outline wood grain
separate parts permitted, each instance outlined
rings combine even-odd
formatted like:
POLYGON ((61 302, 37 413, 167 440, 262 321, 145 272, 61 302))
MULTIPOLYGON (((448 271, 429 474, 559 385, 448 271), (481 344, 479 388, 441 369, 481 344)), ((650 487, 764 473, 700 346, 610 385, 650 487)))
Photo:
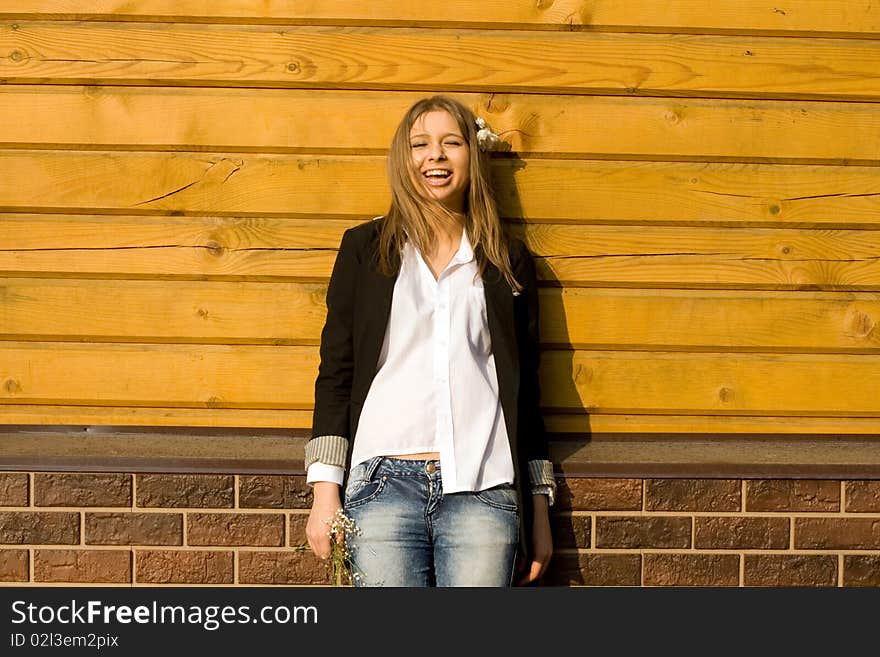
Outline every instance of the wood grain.
MULTIPOLYGON (((650 226, 551 224, 512 224, 510 232, 523 238, 536 259, 539 276, 544 284, 577 287, 768 289, 787 290, 880 290, 880 231, 779 228, 650 226)), ((289 219, 278 217, 159 217, 44 215, 10 214, 0 218, 5 243, 0 249, 0 273, 7 277, 106 278, 327 282, 343 231, 358 221, 289 219)))
MULTIPOLYGON (((126 150, 210 150, 221 151, 385 154, 399 118, 424 94, 408 92, 140 87, 23 86, 0 86, 0 144, 13 148, 76 148, 126 150)), ((643 98, 501 94, 453 94, 476 113, 485 118, 516 154, 523 156, 672 160, 723 160, 826 163, 880 163, 880 111, 878 105, 828 102, 643 98)))
MULTIPOLYGON (((877 227, 880 207, 880 176, 877 167, 672 162, 668 163, 593 160, 501 159, 492 167, 501 211, 505 217, 536 221, 707 224, 822 225, 826 227, 877 227)), ((0 211, 76 212, 160 214, 275 214, 287 216, 350 215, 365 219, 385 213, 389 199, 382 158, 188 153, 136 153, 41 151, 0 151, 0 165, 6 184, 0 187, 0 211)))
MULTIPOLYGON (((640 434, 695 435, 715 436, 720 442, 733 435, 800 436, 818 434, 832 438, 839 435, 870 435, 880 433, 880 415, 873 417, 814 417, 792 416, 611 414, 595 413, 544 413, 548 431, 563 438, 569 436, 619 436, 624 440, 640 434)), ((114 426, 149 426, 182 427, 191 432, 201 428, 224 427, 287 429, 293 431, 311 431, 312 410, 205 408, 63 405, 2 403, 0 407, 0 421, 4 425, 88 426, 92 432, 112 430, 114 426)))
MULTIPOLYGON (((876 355, 743 354, 582 351, 545 353, 541 365, 542 403, 548 409, 620 414, 852 416, 879 417, 880 381, 876 355)), ((84 405, 307 410, 311 406, 318 359, 316 347, 188 345, 144 345, 5 342, 0 347, 0 404, 84 405)))
MULTIPOLYGON (((880 351, 880 298, 877 294, 849 293, 593 289, 541 289, 541 336, 544 347, 615 350, 726 351, 773 352, 837 352, 872 353, 880 351)), ((298 345, 318 346, 325 316, 325 285, 296 283, 37 279, 9 278, 0 280, 0 340, 298 345)))
POLYGON ((294 27, 287 29, 251 26, 117 23, 22 22, 0 26, 0 46, 10 55, 0 60, 0 77, 11 83, 162 84, 312 88, 476 91, 766 98, 798 98, 868 100, 880 98, 880 77, 876 72, 880 41, 870 40, 675 34, 473 31, 344 27, 294 27))
POLYGON ((16 0, 14 13, 8 9, 0 10, 0 18, 66 18, 78 20, 194 20, 202 22, 260 22, 284 24, 389 25, 434 25, 563 29, 674 31, 769 31, 836 32, 871 34, 880 32, 880 23, 873 0, 816 0, 798 3, 781 8, 770 0, 716 0, 711 3, 692 0, 670 0, 659 4, 650 0, 557 0, 537 3, 532 0, 484 0, 476 4, 470 0, 447 0, 442 3, 427 3, 410 0, 373 0, 367 5, 354 4, 346 0, 327 0, 291 3, 284 0, 266 0, 256 3, 239 0, 215 0, 208 5, 198 0, 16 0))

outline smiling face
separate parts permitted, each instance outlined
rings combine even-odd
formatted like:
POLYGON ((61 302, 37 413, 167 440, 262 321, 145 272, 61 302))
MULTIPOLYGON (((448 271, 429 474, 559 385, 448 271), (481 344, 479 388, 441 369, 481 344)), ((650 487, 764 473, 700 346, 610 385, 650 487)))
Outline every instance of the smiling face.
POLYGON ((410 145, 413 162, 416 170, 429 194, 448 209, 459 214, 464 211, 470 180, 470 151, 468 143, 456 121, 448 112, 440 110, 426 112, 417 118, 410 131, 410 145))

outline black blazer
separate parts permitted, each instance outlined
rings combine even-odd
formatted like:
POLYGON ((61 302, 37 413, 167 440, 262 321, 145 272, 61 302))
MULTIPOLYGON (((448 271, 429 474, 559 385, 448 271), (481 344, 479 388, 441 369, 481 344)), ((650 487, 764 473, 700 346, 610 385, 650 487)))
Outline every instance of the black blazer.
MULTIPOLYGON (((319 372, 315 386, 315 403, 313 419, 313 436, 334 435, 353 439, 365 399, 374 377, 389 318, 396 276, 383 276, 377 269, 379 231, 382 218, 348 229, 343 236, 327 292, 327 317, 321 339, 319 372)), ((538 365, 539 361, 537 281, 533 259, 521 240, 510 238, 509 252, 514 278, 524 287, 520 295, 514 295, 513 290, 494 265, 488 264, 483 276, 488 322, 498 381, 500 399, 514 464, 515 486, 519 495, 521 513, 520 534, 521 550, 527 556, 531 553, 532 499, 528 477, 528 460, 549 460, 546 433, 539 403, 538 365)), ((350 471, 351 446, 345 471, 350 471)))

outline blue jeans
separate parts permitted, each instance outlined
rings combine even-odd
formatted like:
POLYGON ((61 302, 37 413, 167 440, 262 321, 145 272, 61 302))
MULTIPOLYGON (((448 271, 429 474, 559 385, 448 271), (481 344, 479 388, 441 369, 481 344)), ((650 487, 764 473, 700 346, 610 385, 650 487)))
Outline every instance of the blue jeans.
POLYGON ((345 513, 356 522, 361 534, 345 536, 358 575, 357 586, 437 587, 460 586, 504 587, 512 584, 518 539, 519 517, 515 488, 507 484, 476 492, 443 493, 439 461, 375 457, 351 468, 344 496, 345 513))

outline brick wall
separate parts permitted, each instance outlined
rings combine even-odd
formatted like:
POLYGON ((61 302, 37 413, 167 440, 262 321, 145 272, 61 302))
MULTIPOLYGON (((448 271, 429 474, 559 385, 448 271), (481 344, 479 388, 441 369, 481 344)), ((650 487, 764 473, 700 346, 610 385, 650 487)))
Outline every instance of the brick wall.
POLYGON ((236 584, 327 584, 328 572, 325 565, 300 546, 305 543, 304 527, 311 499, 303 477, 195 474, 0 473, 0 582, 62 583, 231 585, 236 584))
MULTIPOLYGON (((556 553, 545 584, 607 586, 880 586, 880 481, 798 480, 560 478, 560 494, 553 518, 556 553)), ((7 583, 61 584, 82 583, 116 584, 265 585, 327 584, 328 569, 305 548, 304 526, 311 500, 302 476, 9 472, 0 474, 0 579, 7 583)))
POLYGON ((548 583, 624 586, 877 586, 880 580, 880 481, 691 479, 567 479, 563 484, 553 530, 559 548, 548 583))

